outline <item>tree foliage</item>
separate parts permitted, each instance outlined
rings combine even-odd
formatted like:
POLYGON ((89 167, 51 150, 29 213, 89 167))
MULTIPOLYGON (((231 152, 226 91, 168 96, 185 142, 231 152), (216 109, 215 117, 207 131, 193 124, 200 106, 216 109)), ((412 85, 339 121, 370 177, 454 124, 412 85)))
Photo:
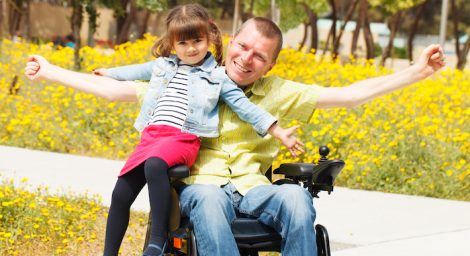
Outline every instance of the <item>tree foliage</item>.
MULTIPOLYGON (((326 13, 329 9, 327 0, 276 0, 276 5, 280 10, 280 20, 279 25, 282 31, 286 31, 297 26, 302 23, 308 18, 304 8, 304 5, 308 6, 313 12, 318 13, 326 13)), ((267 13, 270 13, 271 7, 271 0, 258 0, 254 2, 254 14, 257 16, 266 16, 267 13)), ((249 0, 245 0, 245 6, 249 5, 250 1, 249 0)))

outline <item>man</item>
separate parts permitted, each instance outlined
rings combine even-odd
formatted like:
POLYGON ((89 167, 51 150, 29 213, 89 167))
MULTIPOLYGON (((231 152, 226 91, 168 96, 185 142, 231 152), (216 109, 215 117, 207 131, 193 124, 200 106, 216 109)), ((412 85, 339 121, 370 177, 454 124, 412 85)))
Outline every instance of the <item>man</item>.
MULTIPOLYGON (((180 204, 182 214, 190 217, 193 224, 200 255, 239 255, 230 225, 236 215, 241 214, 254 218, 275 229, 283 236, 282 249, 283 255, 316 255, 316 249, 314 229, 315 212, 310 194, 299 186, 293 185, 272 186, 264 175, 279 150, 279 144, 272 137, 260 138, 249 125, 240 120, 229 108, 223 105, 219 110, 220 120, 220 137, 212 139, 203 139, 198 159, 192 169, 190 177, 183 180, 187 185, 180 189, 180 204)), ((228 46, 225 64, 228 76, 242 88, 251 101, 276 116, 281 124, 294 120, 305 123, 309 120, 316 108, 353 107, 366 102, 376 97, 410 85, 431 75, 444 66, 442 48, 437 45, 431 45, 425 49, 416 64, 400 72, 357 82, 347 87, 336 87, 326 88, 314 85, 306 85, 281 79, 275 76, 263 77, 275 64, 277 56, 282 46, 282 33, 272 21, 262 18, 253 18, 246 22, 232 38, 228 46)), ((126 101, 136 101, 146 90, 145 85, 138 85, 128 82, 117 82, 109 78, 82 74, 68 71, 66 78, 56 81, 71 84, 71 80, 85 82, 72 84, 74 88, 113 100, 126 101), (85 81, 97 82, 101 84, 100 88, 93 87, 85 81)), ((120 68, 101 70, 96 74, 119 73, 120 68)), ((48 64, 46 60, 34 55, 29 59, 48 64)), ((27 68, 26 74, 33 75, 27 68)))
MULTIPOLYGON (((220 138, 204 140, 196 163, 192 169, 191 176, 184 181, 188 184, 194 184, 185 187, 180 193, 180 203, 183 214, 189 216, 193 223, 199 251, 201 255, 239 255, 229 226, 238 212, 257 219, 266 225, 274 227, 283 236, 282 255, 316 255, 315 235, 313 230, 315 213, 310 195, 303 189, 295 185, 272 186, 264 175, 279 150, 279 144, 272 139, 262 139, 256 136, 249 126, 240 121, 225 105, 220 107, 220 138)), ((227 75, 244 90, 251 101, 276 116, 282 124, 294 120, 307 123, 316 108, 353 107, 368 101, 373 98, 407 86, 431 75, 444 65, 442 49, 436 45, 426 48, 416 64, 400 72, 391 75, 364 80, 349 86, 325 88, 313 85, 305 85, 284 80, 272 76, 262 78, 275 64, 277 56, 282 46, 282 34, 278 27, 269 20, 262 18, 255 18, 246 22, 232 38, 228 46, 225 64, 227 75)))

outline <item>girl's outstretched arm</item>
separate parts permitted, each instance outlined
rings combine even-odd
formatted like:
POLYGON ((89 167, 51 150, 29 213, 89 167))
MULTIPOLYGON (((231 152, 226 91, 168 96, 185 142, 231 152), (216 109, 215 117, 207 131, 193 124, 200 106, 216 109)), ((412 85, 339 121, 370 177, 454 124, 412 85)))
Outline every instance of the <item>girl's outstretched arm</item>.
POLYGON ((30 80, 34 81, 43 79, 70 87, 84 92, 93 94, 97 96, 102 97, 110 101, 133 102, 137 102, 136 86, 138 85, 134 82, 128 81, 118 81, 111 78, 76 72, 69 70, 50 64, 44 57, 37 55, 32 55, 28 57, 28 61, 25 68, 25 74, 30 80))
POLYGON ((122 81, 134 81, 138 80, 149 81, 151 78, 154 66, 155 66, 155 60, 146 63, 140 64, 129 65, 111 68, 100 68, 93 70, 93 74, 100 76, 104 76, 116 79, 122 81))

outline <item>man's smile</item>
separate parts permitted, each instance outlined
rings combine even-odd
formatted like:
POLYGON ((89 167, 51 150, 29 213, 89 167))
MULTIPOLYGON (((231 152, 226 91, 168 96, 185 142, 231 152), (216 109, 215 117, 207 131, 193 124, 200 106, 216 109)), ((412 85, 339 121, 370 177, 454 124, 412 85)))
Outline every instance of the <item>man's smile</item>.
POLYGON ((240 71, 244 73, 247 73, 251 71, 247 69, 242 66, 235 61, 233 61, 235 67, 240 71))

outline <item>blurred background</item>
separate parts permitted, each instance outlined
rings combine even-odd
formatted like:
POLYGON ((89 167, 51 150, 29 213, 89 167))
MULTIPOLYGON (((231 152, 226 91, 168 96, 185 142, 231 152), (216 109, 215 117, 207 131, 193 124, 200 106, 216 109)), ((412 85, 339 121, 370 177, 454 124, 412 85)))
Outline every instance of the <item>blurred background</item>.
POLYGON ((466 0, 234 0, 203 0, 199 1, 171 0, 0 0, 0 37, 16 40, 20 38, 34 42, 53 42, 57 45, 81 47, 85 45, 92 46, 109 47, 142 38, 146 32, 159 36, 164 28, 162 22, 168 9, 176 5, 191 2, 197 2, 209 9, 221 29, 227 34, 232 34, 242 22, 253 16, 263 16, 271 18, 281 27, 285 34, 285 47, 296 48, 322 55, 328 53, 349 59, 350 55, 369 59, 376 58, 381 65, 402 67, 413 60, 423 47, 431 43, 441 43, 444 47, 449 65, 461 69, 466 68, 470 43, 470 1, 466 0))

